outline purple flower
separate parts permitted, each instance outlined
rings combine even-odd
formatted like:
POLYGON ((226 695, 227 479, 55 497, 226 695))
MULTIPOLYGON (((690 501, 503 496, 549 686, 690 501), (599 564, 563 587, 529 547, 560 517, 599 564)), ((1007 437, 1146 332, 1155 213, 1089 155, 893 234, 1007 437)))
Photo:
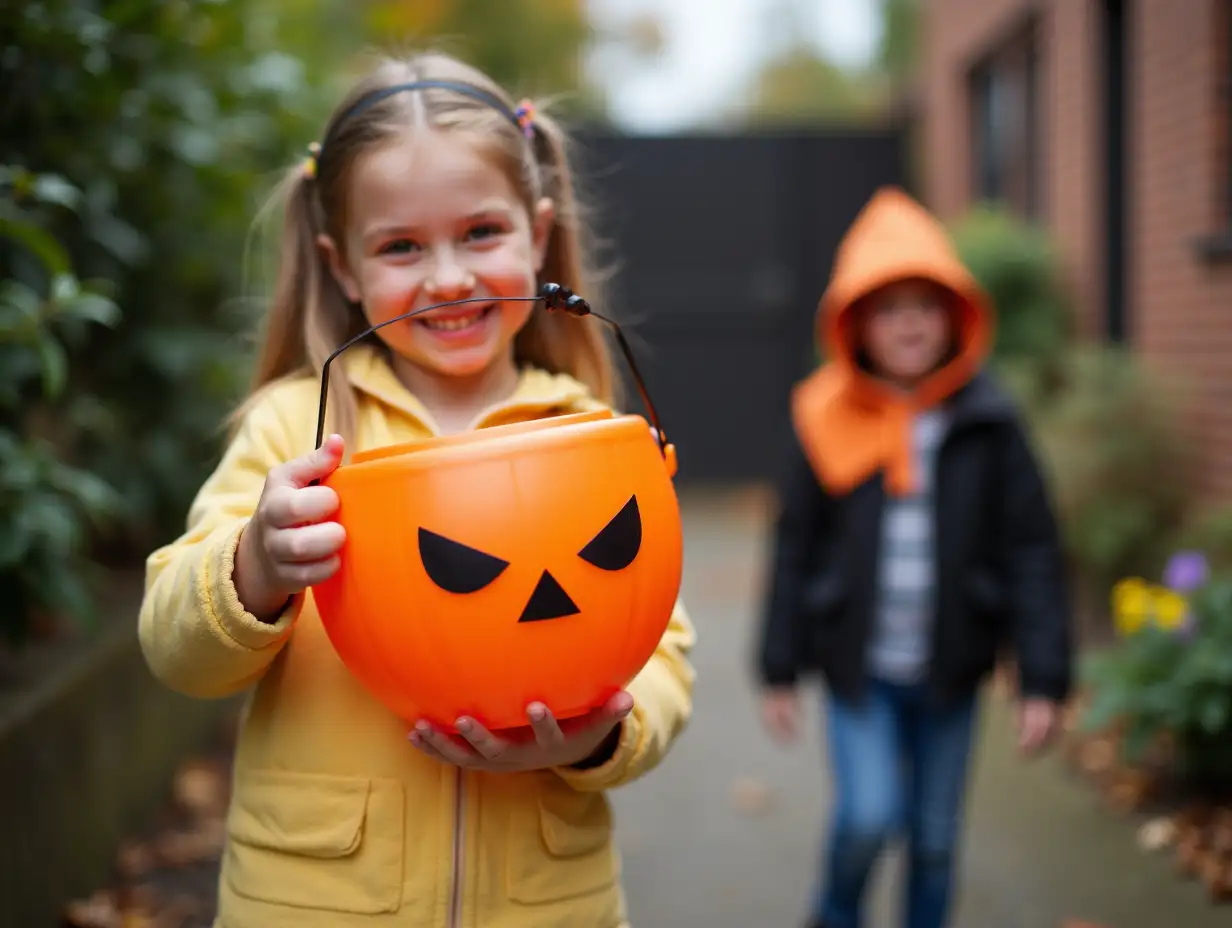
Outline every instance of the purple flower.
POLYGON ((1189 593, 1204 585, 1208 579, 1209 567, 1206 559, 1202 553, 1197 551, 1180 551, 1173 555, 1164 570, 1163 581, 1167 587, 1179 593, 1189 593))

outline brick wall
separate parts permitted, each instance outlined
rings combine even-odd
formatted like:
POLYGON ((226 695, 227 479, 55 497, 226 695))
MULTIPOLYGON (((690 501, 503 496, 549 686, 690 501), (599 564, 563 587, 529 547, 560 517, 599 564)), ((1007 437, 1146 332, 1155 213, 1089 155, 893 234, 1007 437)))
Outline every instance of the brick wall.
MULTIPOLYGON (((1195 243, 1224 225, 1227 143, 1221 88, 1226 70, 1222 11, 1229 0, 1135 0, 1129 4, 1129 161, 1128 321, 1131 343, 1151 362, 1187 378, 1194 390, 1192 446, 1200 457, 1203 490, 1232 500, 1232 263, 1213 264, 1202 259, 1195 243)), ((1080 330, 1091 336, 1103 332, 1104 217, 1100 0, 928 0, 925 11, 921 108, 924 137, 924 196, 945 219, 959 215, 972 201, 967 75, 971 67, 1035 15, 1038 32, 1042 212, 1064 252, 1067 273, 1076 296, 1080 330)))
POLYGON ((1224 35, 1217 0, 1193 0, 1182 4, 1165 0, 1140 0, 1135 9, 1132 149, 1133 209, 1131 278, 1133 341, 1145 356, 1184 377, 1196 392, 1193 421, 1206 487, 1221 498, 1232 499, 1232 263, 1211 264, 1203 260, 1195 247, 1199 239, 1216 231, 1225 218, 1222 209, 1227 172, 1219 156, 1226 151, 1218 136, 1227 129, 1220 112, 1224 64, 1220 40, 1224 35))

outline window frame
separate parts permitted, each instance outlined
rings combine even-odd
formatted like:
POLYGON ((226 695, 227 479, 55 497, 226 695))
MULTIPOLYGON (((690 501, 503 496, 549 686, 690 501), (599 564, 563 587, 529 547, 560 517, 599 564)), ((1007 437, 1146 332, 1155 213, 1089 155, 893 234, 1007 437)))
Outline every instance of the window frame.
POLYGON ((1221 0, 1216 5, 1218 21, 1213 32, 1216 44, 1214 60, 1217 71, 1213 111, 1216 122, 1216 147, 1212 168, 1212 199, 1215 204, 1215 231, 1200 238, 1197 243, 1198 254, 1203 260, 1213 263, 1232 263, 1232 0, 1221 0))
POLYGON ((968 108, 969 199, 973 202, 993 202, 1001 204, 1030 222, 1044 219, 1044 192, 1042 184, 1042 134, 1044 126, 1040 110, 1040 33, 1034 15, 1021 20, 985 53, 967 68, 965 83, 968 108), (997 140, 998 130, 991 124, 997 115, 989 110, 1000 105, 1011 111, 1017 106, 1017 125, 1011 123, 1004 130, 1021 136, 1006 142, 997 140), (1023 161, 1007 170, 1004 162, 988 149, 1000 145, 1008 145, 1023 161), (1006 93, 1000 104, 997 99, 998 93, 1006 93))

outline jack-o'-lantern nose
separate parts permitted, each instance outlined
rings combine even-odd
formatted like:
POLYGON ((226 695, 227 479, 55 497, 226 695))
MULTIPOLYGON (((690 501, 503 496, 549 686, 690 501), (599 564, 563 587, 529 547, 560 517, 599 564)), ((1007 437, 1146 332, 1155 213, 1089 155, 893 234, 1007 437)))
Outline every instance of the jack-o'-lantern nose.
POLYGON ((532 593, 518 622, 529 622, 563 617, 576 614, 580 611, 573 601, 550 573, 545 570, 532 593))

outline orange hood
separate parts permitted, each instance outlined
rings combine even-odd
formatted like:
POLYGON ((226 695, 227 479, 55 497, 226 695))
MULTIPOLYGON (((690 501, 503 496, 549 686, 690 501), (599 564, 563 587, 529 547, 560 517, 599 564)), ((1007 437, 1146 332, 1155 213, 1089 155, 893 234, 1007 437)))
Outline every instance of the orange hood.
POLYGON ((880 189, 856 218, 837 250, 830 282, 818 308, 817 335, 830 360, 796 387, 792 401, 793 424, 809 461, 826 489, 845 493, 879 470, 885 471, 887 491, 902 495, 914 488, 910 422, 915 413, 945 401, 973 377, 985 361, 992 340, 994 324, 989 300, 959 258, 943 226, 905 192, 893 187, 880 189), (955 297, 957 343, 954 357, 907 394, 873 377, 858 364, 852 310, 863 297, 884 286, 905 279, 926 279, 947 288, 955 297))

